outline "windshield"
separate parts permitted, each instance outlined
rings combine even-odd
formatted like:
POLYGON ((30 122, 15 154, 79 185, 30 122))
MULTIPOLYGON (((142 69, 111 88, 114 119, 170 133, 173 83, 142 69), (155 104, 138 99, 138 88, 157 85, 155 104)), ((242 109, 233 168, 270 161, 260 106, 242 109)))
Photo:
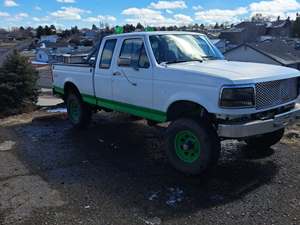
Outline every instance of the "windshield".
POLYGON ((183 34, 167 34, 165 35, 153 35, 149 37, 152 49, 155 57, 158 64, 165 63, 174 63, 194 61, 201 61, 208 59, 222 59, 224 58, 222 54, 206 37, 201 35, 183 34))

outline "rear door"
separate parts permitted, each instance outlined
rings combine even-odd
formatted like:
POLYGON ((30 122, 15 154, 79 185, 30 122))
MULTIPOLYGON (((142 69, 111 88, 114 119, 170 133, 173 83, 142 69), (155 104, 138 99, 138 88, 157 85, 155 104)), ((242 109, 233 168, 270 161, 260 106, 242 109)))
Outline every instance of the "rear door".
POLYGON ((116 61, 115 69, 113 72, 112 83, 112 87, 113 97, 114 101, 118 102, 125 103, 135 106, 147 108, 152 108, 152 79, 153 73, 147 50, 144 41, 144 37, 136 37, 124 38, 121 40, 121 44, 117 52, 118 59, 131 59, 131 64, 126 66, 120 65, 116 61))
POLYGON ((95 72, 94 77, 94 83, 95 95, 97 98, 104 99, 112 100, 113 96, 112 95, 112 76, 114 69, 113 70, 114 58, 114 54, 116 47, 117 43, 117 39, 113 38, 111 39, 107 39, 104 43, 100 49, 99 60, 97 60, 95 72))

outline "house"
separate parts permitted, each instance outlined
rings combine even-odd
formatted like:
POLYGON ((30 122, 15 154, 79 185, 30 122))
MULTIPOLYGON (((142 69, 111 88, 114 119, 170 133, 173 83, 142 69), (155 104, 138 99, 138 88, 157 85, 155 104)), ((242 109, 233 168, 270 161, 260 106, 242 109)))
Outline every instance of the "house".
POLYGON ((56 35, 44 35, 40 37, 40 41, 41 43, 44 42, 56 43, 59 37, 56 35))
POLYGON ((5 30, 4 29, 0 29, 0 41, 6 41, 8 38, 8 32, 5 30))
POLYGON ((97 38, 98 36, 98 35, 97 31, 92 30, 88 30, 84 32, 83 37, 87 39, 93 40, 97 38))
POLYGON ((268 39, 262 42, 256 43, 252 43, 242 44, 224 53, 225 59, 233 61, 252 62, 279 65, 300 69, 300 40, 294 39, 283 39, 277 38, 275 39, 268 39))
POLYGON ((232 44, 238 45, 249 42, 254 42, 258 40, 260 36, 265 35, 267 30, 266 28, 266 24, 261 22, 250 22, 246 21, 238 24, 236 26, 226 30, 222 31, 220 35, 220 38, 228 41, 232 44))
MULTIPOLYGON (((65 59, 74 55, 79 55, 82 59, 82 54, 85 54, 85 56, 90 52, 91 48, 92 47, 86 47, 80 46, 76 47, 72 46, 66 46, 60 45, 62 46, 55 45, 54 46, 52 42, 52 47, 44 47, 37 49, 36 57, 36 61, 40 63, 51 63, 64 62, 68 59, 65 59)), ((78 60, 79 61, 78 57, 74 57, 74 59, 71 59, 69 63, 72 61, 72 63, 76 61, 76 64, 78 60)))
POLYGON ((277 21, 269 22, 268 21, 266 29, 267 27, 266 35, 272 36, 275 37, 288 37, 291 35, 292 31, 292 22, 289 20, 291 19, 283 20, 278 19, 277 21))

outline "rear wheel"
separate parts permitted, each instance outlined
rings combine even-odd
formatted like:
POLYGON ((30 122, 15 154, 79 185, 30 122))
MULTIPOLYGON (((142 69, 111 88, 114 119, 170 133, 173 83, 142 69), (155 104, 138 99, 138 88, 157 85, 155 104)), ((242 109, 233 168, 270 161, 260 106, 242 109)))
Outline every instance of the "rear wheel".
POLYGON ((69 92, 66 98, 66 102, 68 114, 69 119, 75 128, 83 128, 89 125, 91 118, 92 112, 89 106, 82 101, 81 97, 77 94, 75 92, 71 91, 72 92, 69 92))
POLYGON ((281 129, 274 132, 269 133, 261 135, 256 137, 252 137, 245 140, 245 141, 250 148, 267 149, 276 144, 281 140, 284 134, 285 129, 281 129))
POLYGON ((178 170, 185 173, 195 175, 200 174, 204 172, 213 166, 217 164, 220 152, 220 141, 212 127, 207 124, 203 121, 199 121, 191 119, 179 119, 171 124, 167 132, 167 136, 166 147, 167 155, 171 164, 178 170))

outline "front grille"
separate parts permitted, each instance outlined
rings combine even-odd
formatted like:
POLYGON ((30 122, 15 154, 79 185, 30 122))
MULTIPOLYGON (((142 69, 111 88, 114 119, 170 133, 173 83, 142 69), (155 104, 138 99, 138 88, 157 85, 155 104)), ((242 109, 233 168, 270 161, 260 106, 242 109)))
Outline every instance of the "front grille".
POLYGON ((298 90, 297 78, 290 78, 292 79, 276 80, 277 81, 264 82, 256 84, 256 109, 261 110, 259 109, 264 109, 272 107, 286 103, 296 99, 298 94, 298 90))

